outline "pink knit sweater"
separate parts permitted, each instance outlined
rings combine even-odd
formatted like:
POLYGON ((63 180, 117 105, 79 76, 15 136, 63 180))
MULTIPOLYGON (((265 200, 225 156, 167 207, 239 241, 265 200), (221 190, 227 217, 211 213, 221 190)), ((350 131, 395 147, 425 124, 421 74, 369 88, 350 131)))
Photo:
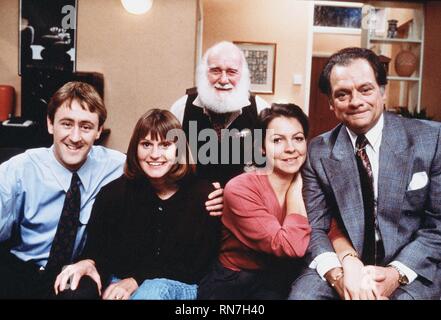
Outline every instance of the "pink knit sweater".
POLYGON ((223 226, 221 252, 219 258, 221 263, 227 268, 238 271, 244 269, 251 270, 262 269, 276 257, 301 257, 305 254, 310 238, 311 230, 307 218, 298 214, 286 215, 286 207, 279 204, 277 197, 271 186, 267 175, 260 175, 254 172, 242 174, 232 179, 226 186, 224 192, 224 212, 222 218, 223 226))

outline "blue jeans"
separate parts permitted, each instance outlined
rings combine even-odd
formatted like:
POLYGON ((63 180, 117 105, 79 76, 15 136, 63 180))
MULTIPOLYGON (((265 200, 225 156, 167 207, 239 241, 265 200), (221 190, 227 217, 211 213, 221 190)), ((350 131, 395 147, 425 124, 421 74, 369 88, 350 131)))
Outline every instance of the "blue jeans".
MULTIPOLYGON (((157 278, 153 279, 149 279, 144 281, 132 295, 129 299, 136 300, 196 300, 197 294, 198 285, 192 285, 177 281, 163 278, 157 278)), ((112 276, 111 283, 119 281, 120 279, 112 276)))

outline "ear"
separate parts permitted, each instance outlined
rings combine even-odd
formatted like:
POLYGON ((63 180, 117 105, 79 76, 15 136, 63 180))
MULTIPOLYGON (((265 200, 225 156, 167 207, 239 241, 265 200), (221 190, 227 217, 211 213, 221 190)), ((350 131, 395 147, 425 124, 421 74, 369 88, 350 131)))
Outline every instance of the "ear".
POLYGON ((385 106, 387 98, 386 90, 385 86, 381 86, 380 89, 380 90, 382 97, 383 103, 385 106))
POLYGON ((53 134, 54 130, 53 128, 53 124, 49 117, 47 115, 47 126, 49 134, 53 134))
POLYGON ((329 97, 328 101, 329 107, 331 111, 334 111, 335 109, 333 105, 333 103, 331 99, 329 97))
POLYGON ((99 139, 103 129, 103 125, 101 125, 98 130, 96 135, 95 140, 98 140, 99 139))

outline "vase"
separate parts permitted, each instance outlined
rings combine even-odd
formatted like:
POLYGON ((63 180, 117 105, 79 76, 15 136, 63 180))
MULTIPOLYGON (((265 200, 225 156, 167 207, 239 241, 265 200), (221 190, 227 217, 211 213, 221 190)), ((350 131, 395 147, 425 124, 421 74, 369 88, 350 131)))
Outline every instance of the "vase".
POLYGON ((417 65, 418 60, 415 54, 408 50, 401 50, 397 55, 395 59, 395 67, 396 73, 400 76, 404 77, 408 77, 410 76, 415 72, 417 65))
POLYGON ((14 87, 7 85, 0 85, 0 122, 6 120, 12 115, 14 103, 14 87))
POLYGON ((390 38, 395 38, 397 34, 397 26, 398 20, 392 19, 390 20, 388 20, 388 24, 387 37, 390 38))

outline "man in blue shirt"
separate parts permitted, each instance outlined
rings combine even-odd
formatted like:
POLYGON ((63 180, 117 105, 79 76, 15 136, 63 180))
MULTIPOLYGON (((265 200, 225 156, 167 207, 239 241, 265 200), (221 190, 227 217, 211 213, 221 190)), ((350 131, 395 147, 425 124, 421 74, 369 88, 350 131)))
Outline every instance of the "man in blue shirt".
MULTIPOLYGON (((107 113, 102 99, 91 85, 79 82, 69 82, 55 93, 48 106, 48 129, 54 140, 52 147, 31 149, 0 165, 0 241, 10 240, 11 244, 7 249, 3 248, 0 254, 0 298, 54 298, 53 284, 56 276, 61 270, 46 268, 53 242, 64 206, 66 196, 73 180, 73 174, 78 176, 77 183, 80 195, 79 219, 74 242, 70 262, 76 258, 82 249, 86 238, 84 232, 91 213, 94 200, 101 187, 120 176, 122 172, 125 155, 117 151, 93 145, 100 136, 107 113)), ((86 281, 92 281, 85 276, 86 281)))

